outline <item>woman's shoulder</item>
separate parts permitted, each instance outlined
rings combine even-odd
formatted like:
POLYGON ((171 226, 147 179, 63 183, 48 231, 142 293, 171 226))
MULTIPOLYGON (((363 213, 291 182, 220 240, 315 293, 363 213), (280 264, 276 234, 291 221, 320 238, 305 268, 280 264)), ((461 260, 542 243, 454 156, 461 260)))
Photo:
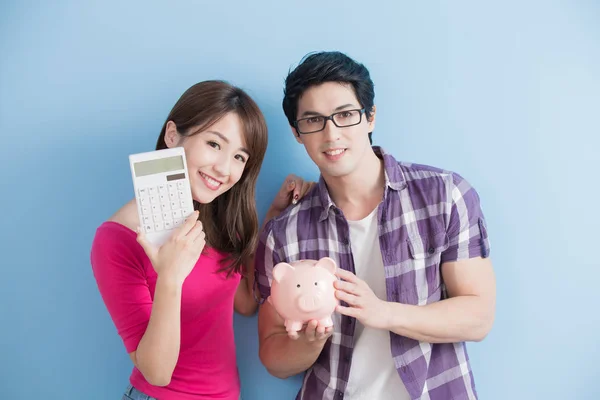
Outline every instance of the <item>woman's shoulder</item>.
POLYGON ((133 213, 129 202, 109 218, 98 226, 96 230, 93 242, 93 248, 101 248, 105 251, 117 248, 130 248, 138 246, 131 246, 132 243, 137 243, 136 239, 137 235, 135 230, 138 224, 137 221, 138 217, 135 211, 135 203, 133 203, 133 213))

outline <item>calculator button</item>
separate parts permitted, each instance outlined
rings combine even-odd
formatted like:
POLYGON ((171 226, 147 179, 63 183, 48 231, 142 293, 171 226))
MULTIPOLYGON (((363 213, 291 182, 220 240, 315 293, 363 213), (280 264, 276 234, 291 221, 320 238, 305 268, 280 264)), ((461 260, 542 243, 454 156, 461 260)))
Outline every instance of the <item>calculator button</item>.
POLYGON ((175 192, 177 189, 177 187, 175 183, 170 183, 169 182, 168 187, 170 194, 171 192, 175 192))
POLYGON ((183 189, 184 187, 184 182, 182 181, 178 181, 177 184, 178 189, 183 189))
POLYGON ((159 194, 159 201, 162 203, 169 201, 169 197, 168 194, 164 193, 160 193, 162 194, 159 194))
POLYGON ((153 226, 153 225, 148 224, 150 225, 144 225, 145 229, 145 231, 146 233, 153 232, 154 227, 153 226))
POLYGON ((150 216, 144 216, 143 219, 143 223, 144 225, 148 225, 152 223, 152 220, 150 216))
POLYGON ((149 205, 149 202, 147 198, 146 197, 142 197, 141 199, 140 197, 140 204, 142 207, 145 206, 149 205))
POLYGON ((152 213, 154 213, 155 214, 160 212, 161 211, 161 207, 157 204, 152 204, 151 207, 152 213))
POLYGON ((158 186, 158 193, 161 194, 166 194, 167 192, 167 186, 164 184, 162 184, 158 186))
POLYGON ((184 198, 185 194, 183 190, 179 190, 178 193, 178 194, 180 198, 184 198))
POLYGON ((155 213, 157 214, 153 214, 153 218, 154 222, 158 222, 163 220, 162 215, 159 213, 155 213))
POLYGON ((177 192, 173 191, 174 192, 169 192, 170 199, 173 200, 177 199, 177 192))
POLYGON ((148 195, 148 190, 145 188, 140 188, 138 191, 140 197, 144 197, 148 195))
POLYGON ((142 214, 144 215, 148 215, 150 212, 150 207, 146 206, 143 206, 142 209, 142 214))
POLYGON ((182 217, 182 213, 181 210, 174 210, 173 209, 172 214, 173 219, 181 218, 182 217))
POLYGON ((180 202, 178 201, 171 201, 170 204, 172 209, 179 209, 180 207, 180 202))
POLYGON ((157 204, 158 202, 158 196, 157 196, 153 195, 155 196, 150 196, 150 203, 153 204, 157 204))
POLYGON ((166 202, 161 204, 161 208, 163 212, 168 211, 171 209, 171 206, 169 202, 166 202))
POLYGON ((189 202, 185 200, 181 200, 180 203, 180 207, 185 210, 188 208, 189 202))
POLYGON ((164 221, 164 228, 167 229, 172 229, 173 227, 173 221, 171 220, 166 220, 168 221, 164 221))
POLYGON ((149 187, 148 190, 148 194, 151 196, 153 196, 157 194, 157 189, 154 187, 149 187))
POLYGON ((156 232, 157 231, 162 231, 164 229, 163 222, 155 222, 154 227, 156 232))
POLYGON ((162 215, 162 219, 164 220, 168 220, 170 218, 171 214, 167 211, 163 211, 162 215))
POLYGON ((181 225, 183 221, 183 219, 177 218, 179 219, 175 219, 173 223, 174 227, 177 227, 181 225))

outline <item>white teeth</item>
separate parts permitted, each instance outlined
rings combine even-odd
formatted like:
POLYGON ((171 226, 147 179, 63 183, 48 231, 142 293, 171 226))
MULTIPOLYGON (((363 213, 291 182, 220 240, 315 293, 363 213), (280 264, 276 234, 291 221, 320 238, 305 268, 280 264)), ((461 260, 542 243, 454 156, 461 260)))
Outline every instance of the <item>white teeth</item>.
POLYGON ((202 173, 201 174, 202 176, 210 185, 215 186, 219 186, 220 184, 221 183, 213 179, 202 173))
POLYGON ((343 149, 339 149, 335 150, 326 152, 326 154, 333 156, 335 156, 341 154, 346 150, 343 149))

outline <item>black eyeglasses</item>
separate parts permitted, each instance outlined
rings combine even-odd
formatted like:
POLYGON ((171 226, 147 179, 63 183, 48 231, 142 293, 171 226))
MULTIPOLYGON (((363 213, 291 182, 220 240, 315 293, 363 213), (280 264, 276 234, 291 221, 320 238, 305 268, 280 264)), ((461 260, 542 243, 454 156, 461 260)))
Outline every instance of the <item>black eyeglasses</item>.
POLYGON ((365 111, 364 107, 363 109, 346 110, 334 113, 329 116, 315 116, 299 119, 293 122, 293 124, 299 134, 308 134, 318 132, 324 130, 325 127, 328 120, 330 120, 338 127, 347 127, 357 125, 362 121, 362 116, 365 111))

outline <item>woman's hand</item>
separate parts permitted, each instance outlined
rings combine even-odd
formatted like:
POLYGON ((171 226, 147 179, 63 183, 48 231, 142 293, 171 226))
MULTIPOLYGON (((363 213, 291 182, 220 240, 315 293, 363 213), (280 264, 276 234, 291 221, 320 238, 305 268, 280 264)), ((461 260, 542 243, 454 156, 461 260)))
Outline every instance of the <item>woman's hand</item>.
POLYGON ((157 248, 152 244, 148 242, 142 230, 138 228, 137 241, 143 248, 150 260, 158 276, 167 279, 172 279, 178 284, 182 285, 185 280, 196 264, 205 245, 205 234, 202 228, 202 223, 198 220, 199 212, 195 210, 184 222, 179 228, 175 229, 168 240, 161 246, 157 248))
POLYGON ((275 197, 271 205, 267 214, 267 220, 279 215, 291 204, 295 204, 310 191, 316 183, 304 181, 302 178, 290 173, 285 179, 279 191, 275 197))

